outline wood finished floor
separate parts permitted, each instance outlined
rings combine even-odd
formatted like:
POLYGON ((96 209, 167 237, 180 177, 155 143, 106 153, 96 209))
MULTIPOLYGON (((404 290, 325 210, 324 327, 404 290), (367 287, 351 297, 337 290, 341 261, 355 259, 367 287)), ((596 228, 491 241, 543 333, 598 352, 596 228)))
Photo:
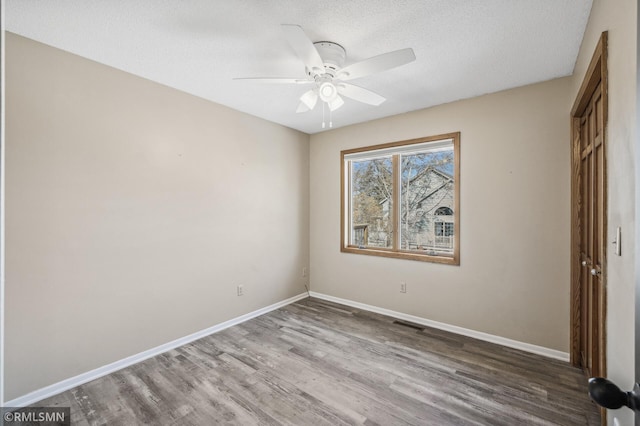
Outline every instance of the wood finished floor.
POLYGON ((599 412, 586 393, 586 380, 581 371, 563 362, 430 328, 422 331, 393 323, 392 318, 312 298, 303 300, 168 352, 35 404, 39 406, 71 406, 72 425, 208 425, 223 424, 246 425, 481 425, 600 425, 599 412))

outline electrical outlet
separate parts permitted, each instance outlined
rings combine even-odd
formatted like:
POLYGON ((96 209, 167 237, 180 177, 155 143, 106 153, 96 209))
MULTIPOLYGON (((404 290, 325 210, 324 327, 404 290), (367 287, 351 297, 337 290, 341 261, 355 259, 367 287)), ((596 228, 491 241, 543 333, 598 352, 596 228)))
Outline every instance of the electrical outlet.
POLYGON ((307 277, 307 267, 303 267, 302 270, 302 275, 303 279, 305 277, 307 277))
POLYGON ((243 285, 238 285, 237 288, 237 294, 238 296, 242 296, 244 293, 243 285))
POLYGON ((406 293, 407 291, 407 289, 406 282, 400 282, 400 292, 402 293, 406 293))

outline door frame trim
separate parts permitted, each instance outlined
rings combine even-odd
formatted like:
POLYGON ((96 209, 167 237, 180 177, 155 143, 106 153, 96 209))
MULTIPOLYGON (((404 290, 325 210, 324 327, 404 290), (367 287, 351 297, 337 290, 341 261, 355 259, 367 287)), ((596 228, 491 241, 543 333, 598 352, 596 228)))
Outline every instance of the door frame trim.
MULTIPOLYGON (((581 330, 581 295, 580 268, 580 219, 579 215, 580 191, 579 181, 581 158, 581 154, 579 142, 580 126, 580 118, 600 82, 602 92, 603 112, 603 144, 604 166, 603 177, 604 181, 603 202, 603 228, 606 235, 607 229, 607 158, 606 150, 608 135, 608 80, 607 53, 608 31, 601 34, 588 68, 571 110, 571 171, 571 262, 570 335, 570 363, 575 366, 580 366, 581 330)), ((606 310, 607 304, 606 278, 607 260, 607 239, 603 239, 604 249, 604 256, 602 264, 602 292, 601 296, 602 310, 601 322, 606 325, 607 314, 606 310)), ((606 326, 603 326, 599 341, 599 354, 602 367, 599 374, 606 378, 606 326)))

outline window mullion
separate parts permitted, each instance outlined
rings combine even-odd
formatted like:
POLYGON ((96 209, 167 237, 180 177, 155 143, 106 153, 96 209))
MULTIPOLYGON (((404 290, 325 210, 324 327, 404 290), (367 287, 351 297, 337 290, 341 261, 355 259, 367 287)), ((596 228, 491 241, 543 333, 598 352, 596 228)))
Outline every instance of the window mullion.
POLYGON ((342 187, 342 190, 347 192, 343 196, 343 202, 345 202, 347 206, 347 213, 348 211, 347 220, 347 224, 346 229, 343 229, 347 237, 346 240, 346 244, 348 245, 353 243, 352 239, 353 219, 353 212, 352 199, 351 195, 353 182, 352 181, 352 161, 347 161, 346 163, 347 165, 345 173, 346 173, 346 189, 344 184, 342 187))
POLYGON ((392 197, 393 195, 393 236, 392 247, 394 251, 398 251, 400 247, 400 196, 401 192, 400 159, 400 154, 394 154, 392 158, 393 186, 392 197))

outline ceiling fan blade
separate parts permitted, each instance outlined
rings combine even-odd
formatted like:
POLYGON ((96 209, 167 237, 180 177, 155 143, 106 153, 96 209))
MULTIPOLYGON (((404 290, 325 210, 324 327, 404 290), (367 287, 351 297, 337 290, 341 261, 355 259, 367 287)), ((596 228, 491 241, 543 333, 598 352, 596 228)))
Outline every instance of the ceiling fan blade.
POLYGON ((387 99, 376 93, 358 86, 351 84, 340 83, 337 87, 338 87, 338 92, 344 96, 348 97, 357 101, 367 104, 377 106, 384 102, 387 99))
POLYGON ((349 80, 358 78, 397 67, 411 62, 416 59, 413 49, 407 48, 379 55, 347 66, 338 71, 336 78, 343 80, 349 80))
POLYGON ((255 82, 273 84, 302 84, 313 83, 313 80, 296 78, 291 78, 269 77, 247 77, 243 78, 233 78, 233 80, 241 80, 255 82))
POLYGON ((313 43, 308 37, 300 26, 296 25, 283 24, 282 27, 288 42, 294 50, 296 54, 303 62, 307 68, 309 70, 315 73, 320 73, 324 72, 324 63, 313 43))

